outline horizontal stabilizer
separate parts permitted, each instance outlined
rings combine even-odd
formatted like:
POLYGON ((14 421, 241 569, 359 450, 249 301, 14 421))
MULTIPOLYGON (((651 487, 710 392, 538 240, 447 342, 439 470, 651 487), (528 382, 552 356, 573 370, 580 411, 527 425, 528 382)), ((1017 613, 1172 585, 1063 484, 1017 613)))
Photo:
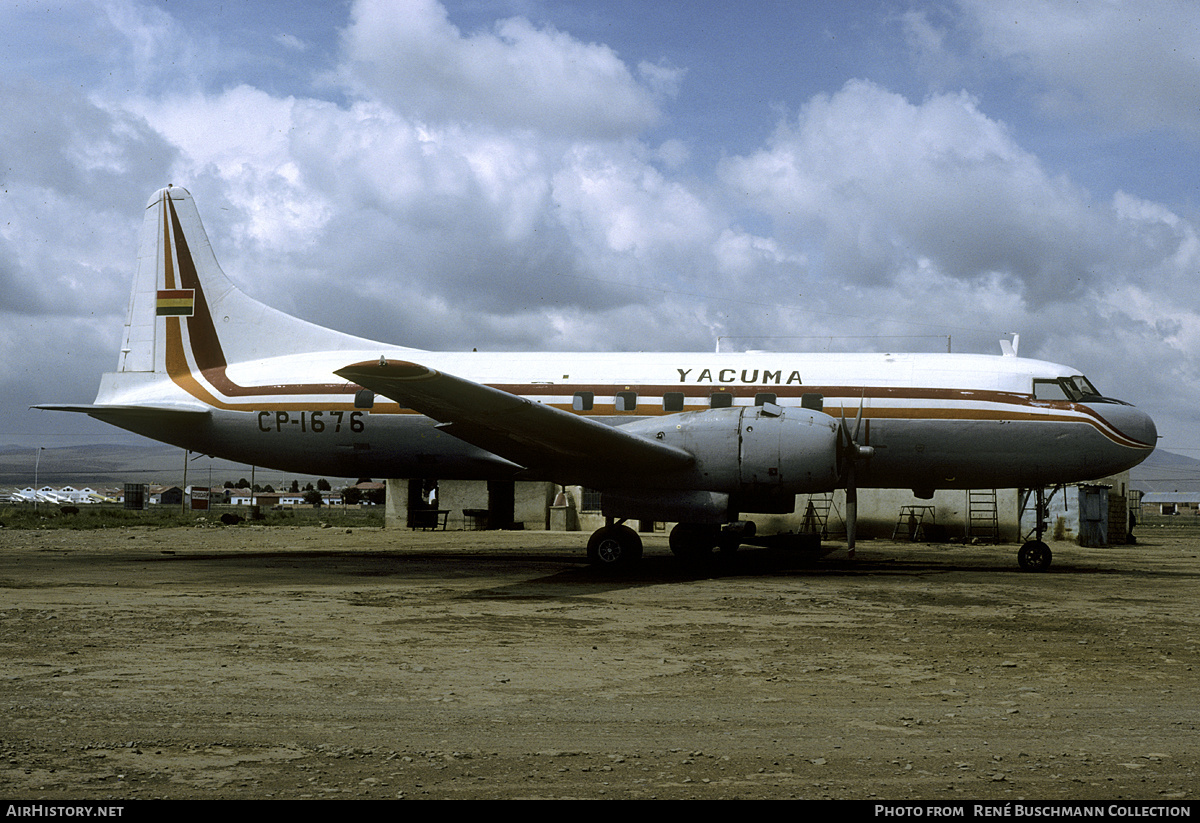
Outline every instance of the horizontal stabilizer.
POLYGON ((406 361, 380 361, 357 362, 334 373, 440 422, 440 429, 456 437, 526 467, 549 471, 553 476, 595 480, 615 474, 628 475, 649 471, 666 472, 687 469, 695 459, 688 451, 503 391, 406 361))
POLYGON ((174 419, 200 419, 209 415, 211 410, 204 408, 144 406, 96 405, 75 405, 41 404, 30 407, 42 410, 63 411, 86 414, 102 421, 115 423, 121 419, 135 420, 176 418, 174 419))

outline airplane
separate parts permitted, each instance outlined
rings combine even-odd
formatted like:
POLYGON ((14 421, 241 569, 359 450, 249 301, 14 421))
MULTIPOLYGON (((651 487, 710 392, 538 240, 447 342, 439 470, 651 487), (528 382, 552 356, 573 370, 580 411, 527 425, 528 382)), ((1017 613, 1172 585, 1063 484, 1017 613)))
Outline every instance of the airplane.
MULTIPOLYGON (((599 490, 605 523, 588 539, 588 561, 601 568, 626 569, 642 557, 642 541, 627 520, 674 521, 668 544, 676 555, 691 558, 750 539, 754 526, 743 513, 793 513, 797 494, 846 491, 847 548, 854 556, 858 488, 906 488, 927 499, 936 489, 1035 488, 1102 478, 1136 466, 1153 451, 1158 436, 1152 418, 1128 403, 1102 396, 1076 368, 1017 356, 1014 344, 1003 340, 1001 355, 912 353, 732 353, 436 352, 376 342, 321 327, 259 303, 235 287, 219 266, 189 191, 172 185, 153 193, 146 206, 134 281, 116 371, 103 374, 94 404, 36 406, 78 413, 188 450, 281 470, 327 475, 476 480, 542 480, 599 490)), ((1037 537, 1021 547, 1017 559, 1024 569, 1044 570, 1052 560, 1039 523, 1037 537)))

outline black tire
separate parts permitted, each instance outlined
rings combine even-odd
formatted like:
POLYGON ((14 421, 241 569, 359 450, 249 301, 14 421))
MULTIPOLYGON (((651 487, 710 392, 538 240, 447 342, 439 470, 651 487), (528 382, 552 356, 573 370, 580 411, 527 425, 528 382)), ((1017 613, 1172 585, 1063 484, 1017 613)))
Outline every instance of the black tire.
POLYGON ((643 547, 640 536, 632 529, 623 525, 601 527, 594 532, 588 542, 587 553, 589 563, 599 568, 612 570, 629 568, 637 563, 642 557, 643 547))
POLYGON ((1050 549, 1044 542, 1033 540, 1023 544, 1018 553, 1018 563, 1023 570, 1036 572, 1045 571, 1052 563, 1052 554, 1050 549))

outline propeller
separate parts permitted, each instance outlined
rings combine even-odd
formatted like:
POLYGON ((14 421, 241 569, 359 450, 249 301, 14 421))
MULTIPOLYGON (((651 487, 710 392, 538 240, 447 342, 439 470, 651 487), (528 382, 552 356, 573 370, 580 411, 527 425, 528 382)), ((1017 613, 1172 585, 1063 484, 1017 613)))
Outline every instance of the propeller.
POLYGON ((858 441, 862 420, 865 397, 865 391, 855 420, 853 435, 849 429, 845 416, 844 405, 841 410, 841 418, 839 432, 839 448, 838 452, 840 481, 846 490, 846 522, 848 555, 852 560, 855 555, 855 548, 857 513, 857 492, 856 465, 859 460, 869 459, 874 453, 873 447, 859 445, 858 441))

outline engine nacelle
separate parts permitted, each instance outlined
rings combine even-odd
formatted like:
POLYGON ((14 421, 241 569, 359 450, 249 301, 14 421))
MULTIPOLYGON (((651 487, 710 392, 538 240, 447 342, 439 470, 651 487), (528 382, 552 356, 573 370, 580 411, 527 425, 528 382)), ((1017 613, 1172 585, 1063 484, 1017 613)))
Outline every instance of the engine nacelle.
POLYGON ((726 408, 676 414, 629 424, 624 429, 680 447, 695 455, 696 461, 691 471, 672 479, 671 487, 727 493, 737 500, 761 498, 789 498, 799 493, 829 491, 837 486, 838 422, 825 413, 805 408, 783 408, 769 404, 763 406, 726 408))

